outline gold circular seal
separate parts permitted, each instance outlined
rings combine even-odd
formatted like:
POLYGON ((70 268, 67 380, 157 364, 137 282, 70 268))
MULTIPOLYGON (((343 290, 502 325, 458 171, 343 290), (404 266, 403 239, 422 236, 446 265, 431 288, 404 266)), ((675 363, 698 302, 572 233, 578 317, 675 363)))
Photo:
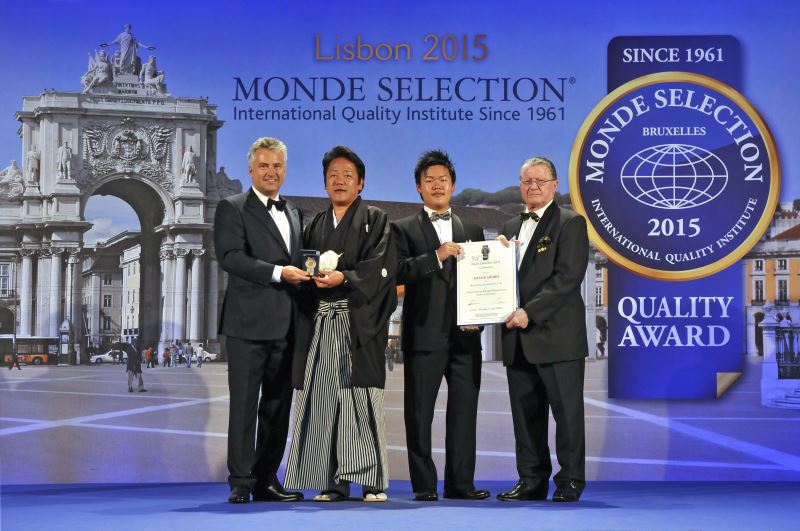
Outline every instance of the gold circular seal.
POLYGON ((780 168, 778 155, 773 138, 766 124, 757 111, 742 94, 724 83, 704 75, 685 72, 663 72, 643 76, 630 81, 611 92, 598 103, 586 118, 578 132, 572 148, 569 166, 569 189, 574 210, 589 220, 580 189, 580 176, 581 155, 588 135, 602 115, 619 100, 634 91, 652 85, 671 82, 690 83, 715 91, 723 95, 739 106, 753 122, 763 139, 768 155, 770 181, 766 204, 754 228, 746 239, 717 261, 698 268, 675 271, 652 268, 640 264, 621 254, 606 242, 591 223, 587 223, 590 241, 610 260, 620 266, 634 273, 649 278, 668 281, 681 281, 697 279, 714 274, 730 266, 744 256, 759 240, 769 226, 779 200, 780 186, 780 168))

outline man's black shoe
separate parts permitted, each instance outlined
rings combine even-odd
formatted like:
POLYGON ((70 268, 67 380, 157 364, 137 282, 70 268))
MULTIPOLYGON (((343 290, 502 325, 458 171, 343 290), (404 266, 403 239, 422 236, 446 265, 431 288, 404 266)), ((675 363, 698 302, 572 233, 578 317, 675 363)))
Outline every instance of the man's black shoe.
POLYGON ((292 492, 286 491, 280 483, 274 482, 262 487, 256 487, 253 491, 253 501, 271 501, 284 502, 299 501, 303 500, 303 494, 300 492, 292 492))
POLYGON ((237 504, 248 503, 250 502, 250 491, 248 487, 242 486, 237 486, 232 489, 228 499, 229 503, 237 504))
POLYGON ((510 491, 500 493, 497 495, 497 499, 503 501, 518 501, 541 500, 547 500, 548 484, 546 483, 541 484, 538 488, 529 485, 520 479, 510 491))
POLYGON ((435 492, 419 492, 415 494, 415 501, 429 502, 438 501, 438 494, 435 492))
POLYGON ((578 502, 581 494, 574 482, 571 481, 563 485, 557 487, 552 498, 553 502, 578 502))
POLYGON ((467 492, 451 492, 445 491, 444 497, 448 499, 477 500, 485 499, 491 496, 489 491, 482 489, 478 490, 474 490, 467 492))

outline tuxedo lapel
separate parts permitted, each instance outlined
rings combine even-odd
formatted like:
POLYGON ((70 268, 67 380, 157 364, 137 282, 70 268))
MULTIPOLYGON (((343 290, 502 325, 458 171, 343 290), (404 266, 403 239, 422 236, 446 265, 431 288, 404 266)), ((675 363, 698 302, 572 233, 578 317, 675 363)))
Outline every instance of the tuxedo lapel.
POLYGON ((513 238, 514 239, 518 239, 521 228, 522 223, 521 219, 518 217, 508 222, 510 231, 505 235, 509 240, 513 238))
POLYGON ((547 209, 542 216, 536 227, 528 245, 524 256, 520 265, 520 270, 524 270, 525 268, 530 266, 535 259, 538 253, 537 249, 537 245, 540 239, 547 233, 554 218, 557 207, 554 201, 547 209))
POLYGON ((296 264, 299 259, 300 248, 302 245, 302 229, 300 222, 299 214, 296 208, 292 205, 287 203, 287 207, 285 211, 290 225, 291 258, 292 258, 291 262, 296 264))
POLYGON ((425 242, 425 248, 431 250, 439 249, 440 244, 438 236, 429 217, 423 209, 418 215, 417 218, 419 222, 421 231, 425 242))
POLYGON ((455 214, 451 214, 452 234, 453 238, 453 242, 457 243, 461 243, 466 241, 466 235, 464 230, 463 225, 459 217, 455 214))
MULTIPOLYGON (((419 222, 425 243, 425 249, 434 251, 438 249, 441 244, 437 233, 427 213, 424 209, 418 214, 417 218, 419 222)), ((439 273, 445 280, 449 280, 452 267, 450 264, 450 259, 443 261, 441 270, 439 273)))
POLYGON ((268 210, 251 189, 248 195, 245 205, 245 209, 249 211, 256 219, 264 225, 272 236, 278 243, 287 256, 290 256, 284 240, 278 228, 268 210))

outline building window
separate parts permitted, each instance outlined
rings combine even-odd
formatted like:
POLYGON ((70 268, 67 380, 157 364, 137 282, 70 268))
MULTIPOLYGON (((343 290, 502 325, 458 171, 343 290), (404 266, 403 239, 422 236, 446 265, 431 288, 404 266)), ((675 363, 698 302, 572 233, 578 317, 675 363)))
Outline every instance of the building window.
POLYGON ((759 272, 763 271, 763 260, 761 259, 757 259, 754 263, 754 270, 759 272))
POLYGON ((112 322, 110 316, 103 316, 103 321, 102 325, 103 327, 103 331, 110 331, 112 322))
POLYGON ((782 302, 788 301, 788 281, 784 279, 778 281, 778 300, 782 302))
POLYGON ((600 286, 596 286, 596 306, 602 306, 603 300, 603 288, 600 286))
POLYGON ((754 297, 755 302, 764 302, 764 280, 756 280, 755 282, 754 297))
POLYGON ((596 273, 595 273, 597 281, 598 280, 602 280, 603 276, 603 270, 602 268, 598 268, 597 270, 596 268, 596 273))
POLYGON ((106 308, 111 308, 113 303, 112 297, 114 297, 111 295, 104 295, 103 298, 103 307, 106 308))
POLYGON ((784 259, 778 259, 778 270, 781 271, 786 271, 787 269, 787 259, 783 258, 784 259))
POLYGON ((104 274, 103 277, 103 285, 109 286, 112 285, 112 275, 110 274, 104 274))
POLYGON ((134 276, 136 273, 136 264, 135 261, 132 265, 133 271, 134 276))
POLYGON ((0 298, 7 298, 11 295, 10 272, 10 263, 0 263, 0 298))

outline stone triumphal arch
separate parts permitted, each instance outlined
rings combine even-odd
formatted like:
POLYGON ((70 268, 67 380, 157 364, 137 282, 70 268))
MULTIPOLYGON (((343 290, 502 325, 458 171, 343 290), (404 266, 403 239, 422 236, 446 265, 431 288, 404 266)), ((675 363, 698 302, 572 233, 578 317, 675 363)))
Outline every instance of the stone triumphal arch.
POLYGON ((73 325, 76 350, 80 351, 97 338, 103 307, 91 301, 100 289, 98 277, 88 282, 81 274, 91 263, 91 247, 84 244, 84 234, 92 227, 83 214, 88 199, 95 195, 113 195, 129 203, 137 214, 142 228, 139 242, 138 341, 141 348, 178 339, 215 344, 219 294, 223 287, 222 274, 214 255, 211 235, 214 210, 220 198, 241 190, 241 185, 216 170, 216 139, 223 122, 217 118, 216 107, 203 98, 174 96, 167 92, 165 71, 157 70, 155 56, 143 61, 135 47, 112 54, 99 51, 90 60, 79 91, 48 91, 23 98, 22 110, 15 115, 21 124, 21 167, 14 160, 0 175, 0 297, 10 301, 16 316, 15 335, 56 337, 65 319, 73 325))

